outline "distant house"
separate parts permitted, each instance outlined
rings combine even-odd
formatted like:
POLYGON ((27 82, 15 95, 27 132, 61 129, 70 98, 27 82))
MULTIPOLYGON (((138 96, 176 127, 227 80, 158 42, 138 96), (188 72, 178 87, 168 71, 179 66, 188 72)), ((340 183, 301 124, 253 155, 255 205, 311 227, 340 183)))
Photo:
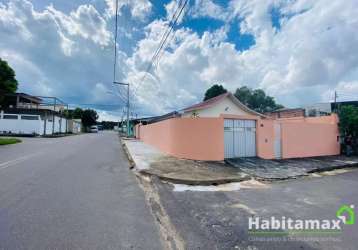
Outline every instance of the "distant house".
POLYGON ((270 117, 275 119, 280 118, 287 118, 300 117, 304 117, 305 115, 305 109, 301 108, 281 108, 283 109, 274 110, 276 111, 267 112, 264 114, 270 117))
POLYGON ((337 111, 339 108, 339 107, 351 105, 352 106, 358 107, 358 101, 342 101, 340 102, 331 102, 321 103, 317 103, 310 105, 309 105, 304 108, 306 116, 312 117, 319 116, 329 115, 330 114, 337 111))
POLYGON ((336 115, 320 117, 305 117, 300 109, 297 116, 283 117, 271 117, 252 110, 243 104, 232 93, 226 93, 205 101, 195 104, 181 110, 167 114, 163 116, 149 118, 136 125, 135 134, 137 138, 171 155, 181 158, 200 160, 207 160, 220 161, 227 158, 246 157, 258 157, 268 159, 272 159, 335 155, 340 153, 338 126, 338 119, 336 115))
POLYGON ((64 110, 66 109, 67 105, 57 98, 53 97, 39 97, 33 96, 23 93, 18 93, 5 95, 5 104, 0 109, 0 133, 5 134, 17 134, 40 135, 49 135, 59 133, 64 133, 68 131, 68 127, 67 120, 64 115, 64 110))

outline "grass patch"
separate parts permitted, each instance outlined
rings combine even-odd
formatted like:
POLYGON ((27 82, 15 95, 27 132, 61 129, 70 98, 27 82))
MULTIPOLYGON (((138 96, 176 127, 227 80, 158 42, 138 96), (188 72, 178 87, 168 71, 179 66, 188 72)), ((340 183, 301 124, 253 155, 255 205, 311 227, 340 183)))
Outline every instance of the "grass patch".
POLYGON ((0 138, 0 145, 4 145, 13 144, 20 143, 21 141, 20 139, 14 138, 0 138))

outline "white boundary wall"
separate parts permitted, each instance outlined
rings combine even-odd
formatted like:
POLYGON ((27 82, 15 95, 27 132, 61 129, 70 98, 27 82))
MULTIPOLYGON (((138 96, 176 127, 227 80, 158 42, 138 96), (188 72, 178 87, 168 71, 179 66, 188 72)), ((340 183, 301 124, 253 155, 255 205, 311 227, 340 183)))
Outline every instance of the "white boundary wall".
MULTIPOLYGON (((2 110, 0 113, 0 133, 8 133, 10 132, 14 134, 34 134, 43 135, 44 133, 45 120, 42 119, 40 115, 24 114, 18 114, 4 113, 2 110), (12 118, 10 119, 4 119, 6 118, 12 118)), ((52 123, 53 115, 47 117, 46 128, 46 135, 50 135, 54 132, 54 133, 60 133, 58 132, 65 133, 66 131, 66 124, 67 120, 58 116, 55 117, 54 131, 53 130, 53 125, 52 123)))

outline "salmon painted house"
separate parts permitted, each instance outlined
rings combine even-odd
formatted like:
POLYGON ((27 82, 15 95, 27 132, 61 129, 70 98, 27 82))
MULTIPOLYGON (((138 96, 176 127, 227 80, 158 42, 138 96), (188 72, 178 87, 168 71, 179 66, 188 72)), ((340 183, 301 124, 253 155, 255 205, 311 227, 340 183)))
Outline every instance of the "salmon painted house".
POLYGON ((154 123, 144 125, 140 124, 136 125, 135 130, 136 137, 146 143, 151 145, 168 154, 176 157, 196 160, 219 161, 229 158, 246 157, 258 157, 266 159, 279 159, 335 155, 340 154, 338 119, 335 114, 319 117, 308 117, 274 118, 255 112, 243 104, 231 93, 226 93, 186 108, 154 123))

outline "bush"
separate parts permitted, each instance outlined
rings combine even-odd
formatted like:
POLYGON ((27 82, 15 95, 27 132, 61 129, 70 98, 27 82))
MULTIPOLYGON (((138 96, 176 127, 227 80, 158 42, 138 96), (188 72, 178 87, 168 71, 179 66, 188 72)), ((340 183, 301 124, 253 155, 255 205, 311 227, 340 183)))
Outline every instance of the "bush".
POLYGON ((0 145, 6 145, 20 143, 21 141, 20 139, 14 138, 0 138, 0 145))

